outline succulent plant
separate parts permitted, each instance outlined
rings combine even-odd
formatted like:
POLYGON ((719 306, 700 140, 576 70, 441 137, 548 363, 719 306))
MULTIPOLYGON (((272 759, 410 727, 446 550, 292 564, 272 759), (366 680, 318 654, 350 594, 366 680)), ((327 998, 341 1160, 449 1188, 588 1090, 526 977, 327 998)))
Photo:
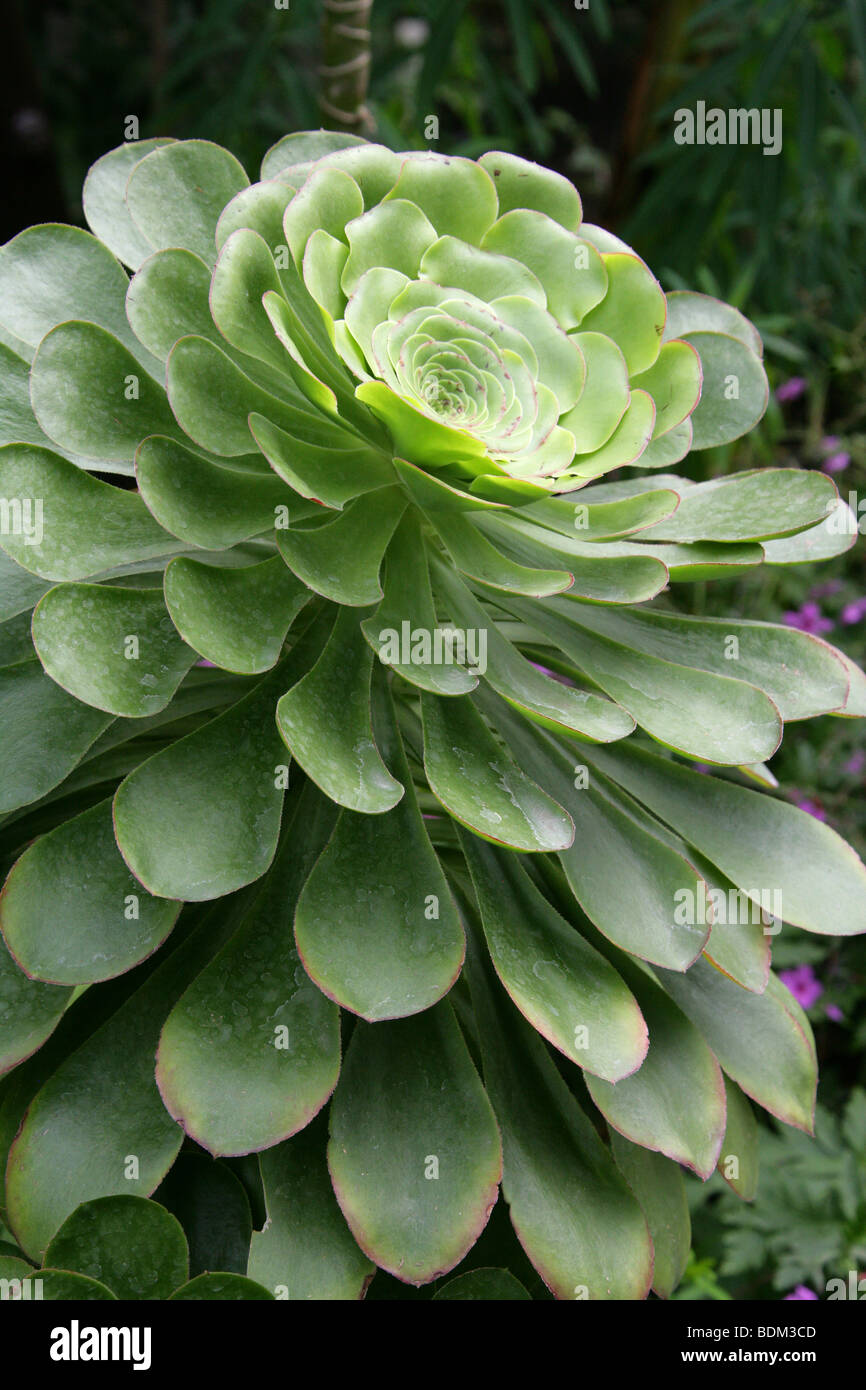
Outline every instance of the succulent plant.
POLYGON ((768 622, 693 618, 676 610, 676 585, 827 557, 852 542, 833 482, 823 473, 777 468, 694 482, 669 470, 691 451, 734 441, 759 420, 768 399, 759 334, 736 309, 700 294, 664 292, 635 251, 583 219, 579 194, 564 177, 499 151, 472 162, 310 131, 278 142, 254 184, 229 152, 203 141, 128 143, 96 162, 83 189, 89 231, 56 225, 29 228, 0 251, 2 853, 9 871, 0 901, 0 1148, 6 1173, 0 1275, 44 1264, 45 1297, 361 1298, 377 1267, 419 1287, 468 1262, 444 1297, 632 1299, 675 1288, 690 1244, 681 1166, 752 1193, 757 1142, 751 1100, 792 1126, 811 1129, 817 1064, 807 1017, 770 971, 771 940, 780 928, 836 934, 866 931, 866 874, 834 831, 775 794, 767 766, 787 720, 866 713, 866 677, 826 641, 768 622))

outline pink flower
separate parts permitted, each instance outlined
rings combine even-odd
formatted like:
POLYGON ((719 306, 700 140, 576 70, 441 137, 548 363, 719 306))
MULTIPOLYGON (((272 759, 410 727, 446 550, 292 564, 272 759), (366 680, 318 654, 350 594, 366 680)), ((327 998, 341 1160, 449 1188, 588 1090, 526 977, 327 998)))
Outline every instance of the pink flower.
POLYGON ((795 803, 799 808, 820 821, 826 821, 826 814, 822 807, 813 799, 807 798, 795 797, 795 803))
POLYGON ((779 402, 783 403, 794 400, 801 396, 806 389, 807 385, 806 379, 801 377, 792 377, 781 384, 775 391, 776 397, 779 402))
POLYGON ((866 766, 866 752, 861 749, 857 749, 843 766, 843 771, 847 774, 853 776, 857 776, 863 771, 866 766))
POLYGON ((808 1009, 813 1005, 824 991, 823 985, 816 979, 812 967, 808 965, 802 965, 790 970, 779 971, 779 978, 803 1008, 808 1009))
POLYGON ((783 613, 783 621, 789 626, 814 635, 818 635, 833 630, 834 623, 823 615, 817 603, 808 601, 803 604, 799 610, 790 610, 783 613))
POLYGON ((840 472, 847 468, 851 462, 851 458, 849 453, 845 451, 840 451, 833 454, 826 459, 822 465, 822 470, 829 474, 832 474, 840 472))
POLYGON ((818 1295, 806 1286, 802 1285, 797 1285, 793 1291, 787 1295, 783 1301, 796 1300, 818 1300, 818 1295))
POLYGON ((830 1004, 825 1007, 825 1014, 832 1022, 841 1023, 844 1019, 844 1014, 838 1005, 830 1004))
POLYGON ((862 598, 846 605, 843 609, 841 615, 841 622, 846 625, 852 625, 861 622, 866 615, 866 598, 862 598))

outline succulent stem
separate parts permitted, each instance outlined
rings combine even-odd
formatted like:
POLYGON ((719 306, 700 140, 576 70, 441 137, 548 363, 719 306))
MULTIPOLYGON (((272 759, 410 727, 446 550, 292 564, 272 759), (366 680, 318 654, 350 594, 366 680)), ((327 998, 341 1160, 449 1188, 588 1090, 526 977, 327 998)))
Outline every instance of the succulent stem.
POLYGON ((319 103, 328 128, 360 134, 370 133, 373 123, 366 101, 371 61, 370 40, 370 20, 373 0, 323 0, 322 60, 318 70, 320 81, 319 103))

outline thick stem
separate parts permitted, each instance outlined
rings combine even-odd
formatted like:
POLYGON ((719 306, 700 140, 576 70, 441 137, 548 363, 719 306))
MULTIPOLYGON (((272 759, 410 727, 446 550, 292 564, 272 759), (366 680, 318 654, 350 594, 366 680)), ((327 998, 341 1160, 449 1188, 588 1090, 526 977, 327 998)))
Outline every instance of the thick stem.
POLYGON ((323 0, 322 62, 319 67, 320 87, 320 103, 325 125, 332 129, 359 134, 369 133, 374 125, 366 103, 371 63, 370 22, 373 0, 323 0))

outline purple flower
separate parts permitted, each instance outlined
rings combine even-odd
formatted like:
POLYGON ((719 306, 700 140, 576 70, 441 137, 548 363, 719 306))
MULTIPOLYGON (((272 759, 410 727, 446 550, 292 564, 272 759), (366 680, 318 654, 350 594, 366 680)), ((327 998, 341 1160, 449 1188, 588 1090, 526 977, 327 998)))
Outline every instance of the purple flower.
POLYGON ((792 969, 779 972, 779 979, 789 990, 804 1010, 810 1008, 824 992, 824 987, 816 978, 811 965, 802 965, 792 969))
POLYGON ((821 448, 825 455, 837 450, 841 442, 839 436, 824 436, 821 441, 821 448))
POLYGON ((844 1014, 837 1004, 828 1004, 825 1009, 826 1016, 833 1022, 840 1023, 844 1020, 844 1014))
POLYGON ((799 610, 790 610, 783 613, 783 621, 789 626, 813 635, 818 635, 833 630, 834 623, 823 615, 817 603, 808 601, 803 604, 799 610))
POLYGON ((820 805, 815 801, 809 798, 802 798, 795 795, 795 803, 799 808, 820 821, 826 821, 826 813, 820 805))
POLYGON ((787 1295, 783 1301, 798 1300, 818 1300, 818 1295, 806 1286, 802 1285, 797 1285, 793 1291, 787 1295))
POLYGON ((843 609, 841 615, 841 622, 846 625, 852 625, 861 622, 866 616, 866 596, 846 605, 843 609))
POLYGON ((573 688, 574 683, 568 676, 564 675, 536 662, 530 662, 540 673, 561 684, 573 688))
POLYGON ((843 771, 847 774, 853 776, 857 776, 863 771, 866 766, 866 752, 861 749, 857 749, 843 766, 843 771))
POLYGON ((783 403, 794 400, 801 396, 806 389, 807 385, 806 379, 801 377, 793 377, 779 385, 775 392, 777 401, 783 403))
POLYGON ((839 451, 826 458, 822 466, 823 471, 830 474, 841 472, 848 467, 851 461, 851 457, 849 453, 845 451, 839 451))

